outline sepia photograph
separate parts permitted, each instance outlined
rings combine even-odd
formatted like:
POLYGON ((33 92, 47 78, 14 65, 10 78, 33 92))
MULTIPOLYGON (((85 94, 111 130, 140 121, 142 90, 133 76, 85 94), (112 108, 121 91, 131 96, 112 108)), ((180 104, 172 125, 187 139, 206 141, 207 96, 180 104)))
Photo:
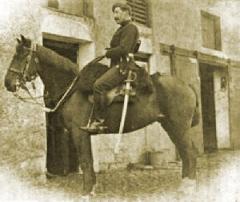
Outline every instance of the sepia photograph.
POLYGON ((0 202, 193 202, 240 202, 240 86, 240 23, 240 0, 0 0, 0 171, 0 202))

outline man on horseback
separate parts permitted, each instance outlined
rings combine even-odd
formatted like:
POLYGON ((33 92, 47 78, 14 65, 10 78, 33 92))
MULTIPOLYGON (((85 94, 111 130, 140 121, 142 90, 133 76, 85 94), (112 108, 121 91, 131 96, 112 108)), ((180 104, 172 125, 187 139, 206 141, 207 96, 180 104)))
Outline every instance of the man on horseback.
POLYGON ((110 48, 106 48, 105 56, 111 60, 110 67, 108 71, 99 78, 98 78, 94 84, 93 90, 94 94, 94 120, 89 127, 82 127, 82 129, 92 132, 93 131, 98 131, 99 128, 104 126, 104 116, 106 108, 106 100, 105 96, 106 92, 112 89, 117 86, 125 80, 126 80, 128 71, 127 70, 127 57, 129 53, 134 53, 138 44, 139 38, 139 32, 137 26, 131 22, 131 6, 121 3, 117 3, 112 6, 112 10, 116 23, 120 25, 114 34, 110 43, 110 48))

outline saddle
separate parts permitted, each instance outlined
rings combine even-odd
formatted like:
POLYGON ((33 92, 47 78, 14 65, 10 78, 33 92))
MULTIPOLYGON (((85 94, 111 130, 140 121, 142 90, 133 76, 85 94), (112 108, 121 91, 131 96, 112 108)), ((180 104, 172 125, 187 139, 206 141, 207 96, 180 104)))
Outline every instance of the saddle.
MULTIPOLYGON (((124 101, 125 92, 125 84, 122 84, 118 86, 107 92, 105 96, 107 105, 109 105, 114 102, 120 102, 120 103, 124 101)), ((136 88, 132 88, 130 92, 130 95, 128 103, 130 103, 128 104, 135 103, 135 101, 139 98, 135 95, 137 95, 136 88)), ((89 94, 88 97, 89 102, 94 103, 94 98, 93 94, 89 94)))
MULTIPOLYGON (((108 70, 108 66, 100 63, 96 63, 85 66, 80 72, 78 81, 76 85, 76 88, 84 93, 88 95, 89 99, 90 102, 93 103, 93 86, 96 80, 103 74, 108 70)), ((139 66, 136 63, 136 68, 134 71, 135 77, 136 77, 132 83, 131 82, 132 89, 130 93, 129 104, 136 102, 136 101, 141 94, 151 94, 153 90, 153 84, 151 78, 144 68, 139 66)), ((125 87, 125 83, 123 83, 118 86, 107 92, 106 95, 108 105, 109 105, 113 102, 123 102, 125 93, 124 92, 125 87)))

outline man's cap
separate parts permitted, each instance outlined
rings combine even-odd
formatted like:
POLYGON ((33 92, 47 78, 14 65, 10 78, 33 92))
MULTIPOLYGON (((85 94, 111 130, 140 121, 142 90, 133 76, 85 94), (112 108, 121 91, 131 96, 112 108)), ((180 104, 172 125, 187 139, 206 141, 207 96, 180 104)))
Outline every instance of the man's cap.
POLYGON ((120 10, 127 11, 128 11, 131 16, 131 11, 132 11, 131 7, 129 5, 122 3, 116 3, 114 4, 113 4, 112 8, 112 12, 114 12, 115 8, 119 7, 120 8, 122 9, 120 10))

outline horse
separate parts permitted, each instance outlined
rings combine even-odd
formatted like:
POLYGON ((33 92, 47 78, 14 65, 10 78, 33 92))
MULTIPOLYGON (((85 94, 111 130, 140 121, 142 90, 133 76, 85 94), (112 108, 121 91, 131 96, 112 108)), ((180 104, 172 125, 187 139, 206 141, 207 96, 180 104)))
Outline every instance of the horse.
MULTIPOLYGON (((136 100, 129 105, 123 133, 127 133, 142 128, 154 122, 159 122, 165 130, 177 149, 182 160, 182 178, 191 179, 196 179, 196 162, 198 154, 192 138, 191 129, 199 123, 199 108, 197 95, 194 89, 190 86, 174 76, 164 76, 157 73, 148 76, 151 86, 151 91, 139 91, 136 100)), ((92 78, 100 76, 106 70, 102 64, 98 63, 94 63, 86 66, 78 73, 78 83, 57 110, 63 120, 64 126, 72 137, 83 173, 83 185, 85 193, 91 193, 96 183, 96 177, 93 167, 93 159, 91 147, 91 135, 81 129, 81 126, 85 126, 88 122, 92 112, 92 104, 89 100, 89 88, 83 83, 88 83, 92 78), (101 71, 96 71, 96 69, 105 69, 101 71), (91 78, 91 71, 93 75, 91 78)), ((63 85, 61 80, 58 82, 59 86, 52 88, 53 80, 56 81, 56 72, 58 71, 67 73, 72 66, 67 59, 40 45, 34 43, 29 39, 22 36, 18 41, 16 48, 16 52, 13 57, 5 77, 5 86, 8 91, 16 92, 21 84, 32 81, 38 74, 41 79, 47 91, 54 90, 62 88, 66 89, 66 83, 71 82, 67 79, 63 85), (47 64, 51 64, 51 68, 47 68, 47 64), (54 55, 54 57, 49 57, 49 55, 54 55)), ((123 102, 113 102, 106 108, 106 118, 105 123, 108 128, 106 133, 118 133, 123 102)), ((59 99, 59 93, 57 96, 52 91, 53 99, 59 99)))

